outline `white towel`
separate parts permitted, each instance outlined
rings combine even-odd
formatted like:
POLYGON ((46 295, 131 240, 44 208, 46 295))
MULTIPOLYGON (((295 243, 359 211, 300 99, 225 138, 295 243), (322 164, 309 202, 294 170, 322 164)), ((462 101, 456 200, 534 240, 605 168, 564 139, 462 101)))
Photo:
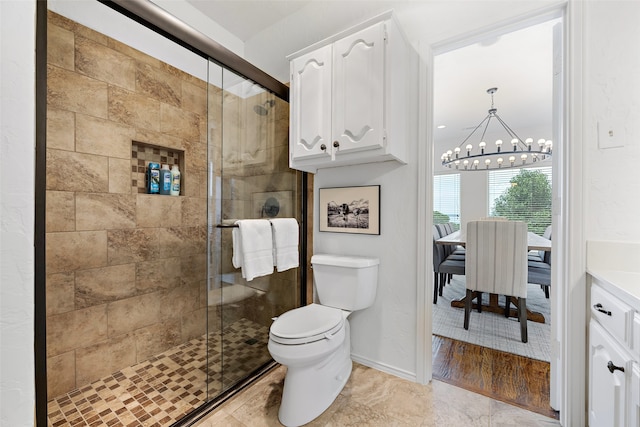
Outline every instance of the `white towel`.
POLYGON ((298 224, 295 218, 275 218, 270 220, 273 234, 273 263, 279 273, 280 272, 299 266, 298 244, 299 236, 299 229, 298 224))
POLYGON ((234 248, 232 258, 233 265, 237 268, 242 268, 242 277, 249 281, 253 280, 256 277, 264 276, 273 273, 273 243, 271 227, 269 221, 265 220, 240 220, 236 222, 238 228, 233 230, 233 242, 234 248))

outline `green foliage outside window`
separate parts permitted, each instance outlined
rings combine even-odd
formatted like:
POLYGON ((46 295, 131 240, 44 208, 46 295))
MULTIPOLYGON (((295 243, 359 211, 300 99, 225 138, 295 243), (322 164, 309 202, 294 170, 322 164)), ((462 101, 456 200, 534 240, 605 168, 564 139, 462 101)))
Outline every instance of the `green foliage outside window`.
POLYGON ((434 211, 433 214, 433 224, 442 224, 447 223, 450 221, 450 217, 438 211, 434 211))
POLYGON ((494 211, 492 215, 505 217, 510 220, 515 220, 526 221, 529 227, 529 231, 542 235, 546 227, 551 224, 552 204, 552 188, 546 176, 539 171, 533 171, 522 169, 519 174, 510 179, 511 186, 500 196, 495 200, 494 211))

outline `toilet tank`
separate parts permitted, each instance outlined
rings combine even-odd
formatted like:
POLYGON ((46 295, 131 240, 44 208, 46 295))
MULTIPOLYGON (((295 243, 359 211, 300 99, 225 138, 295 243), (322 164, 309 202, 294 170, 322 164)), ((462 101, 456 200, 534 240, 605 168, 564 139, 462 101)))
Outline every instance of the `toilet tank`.
POLYGON ((327 254, 314 254, 311 259, 314 281, 320 304, 345 310, 352 311, 364 309, 372 305, 375 299, 377 287, 379 258, 327 254))

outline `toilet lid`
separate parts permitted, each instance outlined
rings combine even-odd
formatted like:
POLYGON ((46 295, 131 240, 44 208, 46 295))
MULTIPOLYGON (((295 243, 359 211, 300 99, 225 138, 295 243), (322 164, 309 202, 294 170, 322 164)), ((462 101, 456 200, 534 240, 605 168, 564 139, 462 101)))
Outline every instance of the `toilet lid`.
POLYGON ((275 341, 284 344, 302 344, 325 339, 327 335, 332 335, 342 327, 344 323, 344 316, 342 310, 335 308, 314 304, 291 310, 278 317, 271 326, 270 331, 271 338, 275 341))

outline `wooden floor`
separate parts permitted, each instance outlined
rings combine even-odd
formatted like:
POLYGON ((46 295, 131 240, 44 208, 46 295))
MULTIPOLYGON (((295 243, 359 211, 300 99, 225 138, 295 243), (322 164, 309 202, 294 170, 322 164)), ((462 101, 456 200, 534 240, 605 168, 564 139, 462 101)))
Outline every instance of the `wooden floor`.
POLYGON ((468 343, 434 335, 432 340, 433 348, 433 378, 512 405, 553 418, 558 419, 558 413, 549 406, 550 374, 550 364, 548 363, 468 343))

